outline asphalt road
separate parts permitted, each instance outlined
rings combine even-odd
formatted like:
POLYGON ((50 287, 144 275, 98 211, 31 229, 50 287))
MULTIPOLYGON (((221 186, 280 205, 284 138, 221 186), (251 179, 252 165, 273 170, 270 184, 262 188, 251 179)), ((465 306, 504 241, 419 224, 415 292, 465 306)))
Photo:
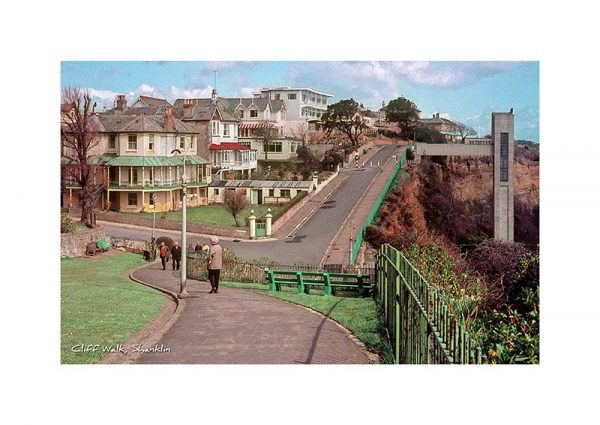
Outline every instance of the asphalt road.
MULTIPOLYGON (((347 179, 296 233, 294 237, 276 241, 246 241, 236 242, 224 240, 220 242, 222 246, 233 251, 236 256, 247 259, 270 258, 282 264, 294 264, 299 263, 316 264, 320 262, 333 238, 362 194, 379 170, 376 166, 378 159, 382 164, 395 152, 396 146, 385 146, 372 157, 374 167, 367 164, 364 169, 352 169, 340 171, 348 175, 347 179)), ((150 240, 151 230, 135 228, 104 223, 105 230, 108 235, 144 240, 150 240)), ((180 240, 180 232, 158 230, 155 237, 168 236, 176 240, 180 240)), ((209 243, 207 238, 188 235, 188 243, 195 244, 198 240, 202 243, 209 243)), ((347 223, 359 228, 362 223, 347 223)))

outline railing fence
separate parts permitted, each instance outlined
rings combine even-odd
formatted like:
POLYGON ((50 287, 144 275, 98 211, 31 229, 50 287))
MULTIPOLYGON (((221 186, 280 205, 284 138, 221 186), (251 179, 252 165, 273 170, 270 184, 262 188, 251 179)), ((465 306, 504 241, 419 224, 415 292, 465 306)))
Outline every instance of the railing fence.
POLYGON ((473 342, 461 323, 452 314, 436 289, 431 286, 402 254, 387 243, 380 248, 377 265, 377 293, 383 308, 383 321, 388 332, 393 349, 396 364, 481 364, 483 360, 481 349, 473 346, 473 342))

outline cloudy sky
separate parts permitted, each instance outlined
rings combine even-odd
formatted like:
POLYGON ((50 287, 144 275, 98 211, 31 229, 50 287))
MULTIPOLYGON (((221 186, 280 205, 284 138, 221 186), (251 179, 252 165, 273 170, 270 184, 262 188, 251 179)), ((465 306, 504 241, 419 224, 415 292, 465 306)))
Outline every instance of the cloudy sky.
POLYGON ((249 96, 260 87, 275 86, 307 87, 333 94, 333 102, 351 97, 372 109, 378 109, 382 103, 400 96, 408 97, 415 102, 425 118, 438 111, 441 116, 469 124, 483 136, 490 132, 490 119, 492 111, 506 111, 513 107, 515 114, 515 138, 539 142, 539 62, 430 62, 422 61, 396 62, 360 61, 314 62, 117 62, 81 62, 63 61, 61 65, 61 83, 63 87, 73 85, 90 89, 100 105, 111 107, 116 94, 126 94, 130 102, 139 95, 163 97, 171 101, 183 97, 209 97, 212 90, 216 70, 216 85, 219 95, 224 97, 249 96))

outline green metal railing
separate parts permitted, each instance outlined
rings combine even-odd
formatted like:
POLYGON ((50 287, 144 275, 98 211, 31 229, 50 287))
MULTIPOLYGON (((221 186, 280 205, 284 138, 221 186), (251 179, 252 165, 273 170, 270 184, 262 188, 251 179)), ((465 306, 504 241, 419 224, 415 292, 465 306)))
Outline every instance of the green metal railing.
POLYGON ((309 294, 311 287, 322 289, 325 298, 335 294, 336 288, 347 288, 356 289, 361 296, 369 296, 372 288, 372 284, 369 280, 369 276, 360 274, 317 272, 281 270, 266 269, 265 273, 269 286, 269 292, 281 291, 281 285, 296 286, 298 294, 309 294))
POLYGON ((374 205, 371 211, 358 232, 351 253, 350 264, 354 264, 360 248, 363 242, 367 227, 372 223, 386 197, 389 190, 396 176, 406 159, 406 151, 404 151, 396 164, 386 185, 374 205))
POLYGON ((382 304, 384 325, 387 329, 394 352, 395 363, 402 364, 482 364, 482 349, 473 346, 472 340, 462 325, 451 313, 447 305, 441 298, 437 290, 428 283, 404 256, 401 252, 387 244, 380 247, 377 263, 377 295, 382 304))

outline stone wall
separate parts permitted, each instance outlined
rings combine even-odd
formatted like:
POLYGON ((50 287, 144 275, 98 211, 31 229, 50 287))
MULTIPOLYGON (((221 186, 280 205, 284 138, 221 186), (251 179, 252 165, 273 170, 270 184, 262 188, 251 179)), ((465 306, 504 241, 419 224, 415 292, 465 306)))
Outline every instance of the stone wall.
POLYGON ((81 257, 85 255, 85 249, 87 244, 105 238, 105 233, 104 229, 101 225, 99 228, 83 232, 71 233, 65 233, 61 234, 61 257, 81 257))
POLYGON ((150 245, 148 241, 144 241, 136 240, 124 237, 120 237, 108 236, 109 240, 113 247, 114 248, 124 248, 127 252, 141 253, 145 250, 150 250, 150 245))

